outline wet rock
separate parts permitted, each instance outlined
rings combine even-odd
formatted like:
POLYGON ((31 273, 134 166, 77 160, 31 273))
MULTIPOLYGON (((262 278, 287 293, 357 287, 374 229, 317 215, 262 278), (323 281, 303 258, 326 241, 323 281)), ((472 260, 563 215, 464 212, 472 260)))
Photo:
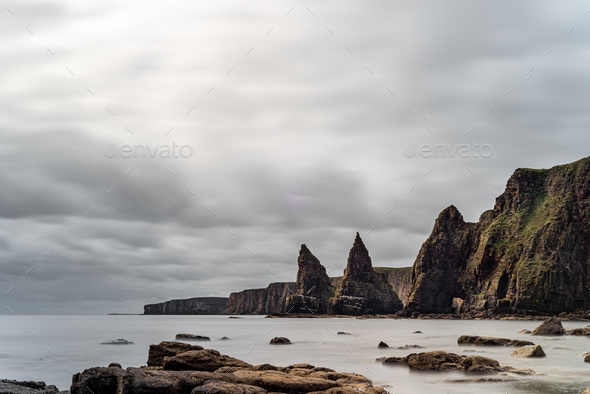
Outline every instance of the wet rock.
POLYGON ((61 392, 53 385, 46 385, 45 382, 21 381, 2 379, 0 382, 0 393, 5 394, 49 394, 68 393, 66 392, 61 392))
POLYGON ((412 333, 421 334, 423 333, 420 331, 415 331, 412 333))
POLYGON ((158 344, 150 345, 149 349, 147 365, 150 366, 163 366, 165 357, 169 357, 177 355, 177 354, 194 350, 201 350, 205 349, 201 346, 195 345, 190 345, 185 343, 165 341, 158 344))
POLYGON ((103 342, 99 344, 106 345, 123 345, 134 344, 134 343, 125 339, 118 339, 114 340, 108 340, 104 342, 103 342))
POLYGON ((423 346, 417 345, 409 345, 405 344, 407 345, 398 347, 398 349, 406 349, 419 348, 423 348, 423 346))
POLYGON ((517 333, 520 334, 530 334, 531 332, 531 331, 527 329, 522 329, 524 330, 521 330, 517 333))
POLYGON ((546 357, 546 355, 540 345, 528 345, 515 349, 511 355, 513 357, 529 358, 533 358, 546 357))
POLYGON ((112 363, 110 363, 108 367, 115 367, 122 368, 121 364, 114 362, 112 363))
POLYGON ((384 343, 386 342, 381 341, 380 343, 379 341, 378 348, 389 348, 388 344, 384 343))
POLYGON ((176 335, 175 339, 178 340, 182 340, 201 341, 210 341, 210 337, 192 334, 186 333, 180 333, 176 335))
POLYGON ((218 339, 221 340, 229 340, 231 339, 225 336, 222 337, 218 339))
POLYGON ((282 337, 276 337, 272 339, 271 338, 270 344, 292 344, 292 343, 288 338, 282 337))
POLYGON ((346 332, 337 332, 337 335, 351 335, 350 333, 346 332))
POLYGON ((458 338, 457 343, 460 345, 471 344, 475 345, 494 346, 515 346, 520 347, 528 345, 534 345, 534 342, 520 340, 503 338, 491 337, 487 337, 473 336, 463 335, 458 338))
POLYGON ((590 363, 590 354, 586 354, 588 355, 585 355, 584 360, 584 362, 590 363))
POLYGON ((545 321, 531 332, 531 335, 564 335, 565 331, 560 320, 557 318, 553 317, 545 321))

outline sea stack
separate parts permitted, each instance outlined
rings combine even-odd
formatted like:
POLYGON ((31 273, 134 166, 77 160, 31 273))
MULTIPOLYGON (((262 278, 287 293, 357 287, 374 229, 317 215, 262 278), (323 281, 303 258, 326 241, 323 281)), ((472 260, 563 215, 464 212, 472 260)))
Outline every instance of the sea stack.
POLYGON ((330 281, 325 268, 315 256, 310 251, 305 244, 302 244, 299 254, 298 261, 297 288, 296 293, 288 296, 286 302, 286 309, 288 313, 303 313, 326 314, 329 300, 334 294, 335 288, 330 285, 330 281))
POLYGON ((371 259, 365 245, 357 232, 353 246, 349 253, 347 265, 342 279, 334 297, 329 300, 328 314, 337 315, 387 314, 392 314, 403 308, 402 303, 388 281, 386 275, 373 269, 371 259))

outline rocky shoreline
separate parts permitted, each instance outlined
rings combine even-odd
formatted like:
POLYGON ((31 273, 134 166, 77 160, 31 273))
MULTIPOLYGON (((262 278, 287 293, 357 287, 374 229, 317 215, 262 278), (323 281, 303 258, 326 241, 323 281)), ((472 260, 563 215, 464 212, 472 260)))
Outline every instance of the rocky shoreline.
POLYGON ((297 313, 269 314, 265 318, 341 318, 364 319, 422 319, 426 320, 430 319, 447 320, 505 320, 528 321, 544 321, 553 318, 558 318, 562 321, 590 321, 590 315, 585 315, 573 313, 569 314, 561 314, 556 316, 509 314, 490 314, 481 312, 475 313, 449 314, 439 314, 431 313, 427 314, 413 313, 407 313, 407 311, 401 311, 395 314, 373 315, 364 314, 359 316, 343 315, 313 314, 297 313))

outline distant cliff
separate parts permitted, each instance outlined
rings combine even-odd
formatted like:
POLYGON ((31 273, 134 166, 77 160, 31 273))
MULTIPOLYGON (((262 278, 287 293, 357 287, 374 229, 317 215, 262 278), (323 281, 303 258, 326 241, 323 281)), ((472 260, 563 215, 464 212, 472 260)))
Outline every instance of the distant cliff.
POLYGON ((161 303, 144 305, 144 315, 161 315, 165 314, 174 315, 211 315, 220 314, 225 308, 228 302, 228 297, 198 297, 196 298, 171 300, 161 303))
POLYGON ((504 312, 534 314, 557 314, 561 312, 586 311, 590 309, 589 285, 590 281, 590 157, 570 164, 557 166, 547 170, 517 169, 508 181, 505 192, 497 197, 494 208, 483 213, 477 223, 466 223, 457 208, 451 206, 442 211, 435 223, 431 235, 422 246, 412 269, 408 309, 424 313, 451 312, 453 304, 459 305, 462 312, 487 311, 494 313, 504 312))
POLYGON ((412 267, 397 268, 383 267, 374 267, 375 270, 386 274, 388 282, 391 284, 394 290, 398 297, 402 302, 405 307, 406 303, 407 305, 408 297, 407 293, 410 287, 411 281, 411 273, 412 267))
POLYGON ((298 285, 294 282, 278 282, 272 283, 266 288, 260 289, 252 289, 240 291, 241 292, 231 293, 226 306, 222 313, 225 314, 263 314, 286 313, 286 301, 287 295, 295 293, 298 285))

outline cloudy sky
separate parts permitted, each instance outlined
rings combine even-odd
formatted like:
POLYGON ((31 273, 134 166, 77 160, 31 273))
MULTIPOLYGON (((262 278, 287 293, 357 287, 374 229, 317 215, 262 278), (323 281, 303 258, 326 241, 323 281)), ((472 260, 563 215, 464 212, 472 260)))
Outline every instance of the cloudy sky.
POLYGON ((230 292, 295 279, 299 244, 305 243, 334 276, 341 274, 356 231, 362 235, 376 266, 410 266, 440 211, 453 203, 470 222, 492 206, 516 167, 547 168, 589 156, 590 148, 590 7, 587 2, 438 0, 424 1, 223 1, 200 1, 4 1, 0 14, 0 183, 0 290, 4 304, 16 314, 142 312, 142 304, 198 296, 227 296, 230 292))

